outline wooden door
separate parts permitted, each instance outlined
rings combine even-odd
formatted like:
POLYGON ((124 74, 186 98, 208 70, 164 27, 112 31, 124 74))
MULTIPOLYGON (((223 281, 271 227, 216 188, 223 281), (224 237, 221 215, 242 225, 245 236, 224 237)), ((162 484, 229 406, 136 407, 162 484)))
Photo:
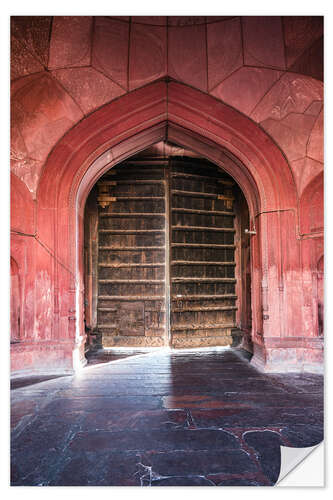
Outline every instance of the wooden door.
POLYGON ((102 334, 103 347, 120 346, 160 346, 189 347, 231 344, 231 330, 235 325, 236 296, 235 291, 235 263, 233 193, 233 181, 209 162, 196 159, 177 158, 169 160, 133 159, 110 171, 98 182, 99 198, 99 214, 98 271, 98 329, 102 334))
POLYGON ((227 345, 231 343, 231 330, 235 325, 236 296, 235 291, 235 269, 234 222, 232 181, 224 175, 218 168, 207 162, 197 160, 173 159, 171 163, 171 316, 171 329, 172 347, 192 347, 216 345, 227 345))
POLYGON ((158 347, 166 344, 165 283, 165 167, 166 162, 133 161, 127 161, 126 165, 112 170, 99 181, 98 186, 101 194, 99 203, 103 205, 103 199, 111 198, 110 204, 104 208, 99 206, 98 290, 98 329, 102 334, 102 343, 104 347, 119 346, 147 346, 158 347))

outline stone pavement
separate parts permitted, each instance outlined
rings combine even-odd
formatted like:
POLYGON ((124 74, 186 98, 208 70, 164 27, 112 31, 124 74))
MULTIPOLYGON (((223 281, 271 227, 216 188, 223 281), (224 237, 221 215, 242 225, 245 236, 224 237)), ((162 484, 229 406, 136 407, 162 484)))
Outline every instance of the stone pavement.
POLYGON ((182 352, 162 350, 116 360, 108 363, 96 364, 96 359, 78 375, 38 381, 11 390, 12 410, 11 417, 12 439, 11 485, 191 486, 274 485, 279 475, 280 465, 280 445, 295 447, 313 446, 323 440, 323 376, 311 374, 262 374, 250 365, 244 352, 237 349, 213 349, 182 352))

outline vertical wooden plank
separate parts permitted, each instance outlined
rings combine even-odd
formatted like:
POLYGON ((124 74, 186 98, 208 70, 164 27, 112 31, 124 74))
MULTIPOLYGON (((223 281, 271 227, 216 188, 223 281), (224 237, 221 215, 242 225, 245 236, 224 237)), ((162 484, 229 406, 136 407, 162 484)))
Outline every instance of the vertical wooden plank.
POLYGON ((167 168, 165 168, 165 291, 166 295, 165 297, 166 319, 165 327, 166 339, 166 345, 171 346, 171 277, 171 268, 170 270, 171 262, 170 256, 171 248, 170 244, 171 242, 171 226, 172 222, 171 217, 171 200, 170 191, 171 187, 170 176, 170 159, 169 159, 167 168))

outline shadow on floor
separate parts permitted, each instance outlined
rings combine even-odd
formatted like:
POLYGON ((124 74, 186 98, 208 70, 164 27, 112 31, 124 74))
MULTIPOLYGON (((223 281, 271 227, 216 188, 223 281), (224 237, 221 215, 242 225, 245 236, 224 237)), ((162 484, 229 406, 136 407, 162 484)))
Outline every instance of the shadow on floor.
POLYGON ((139 354, 147 354, 147 350, 136 350, 138 349, 131 350, 115 350, 99 349, 99 350, 87 352, 86 357, 88 365, 93 365, 105 363, 138 355, 139 354))
POLYGON ((62 374, 60 375, 40 375, 20 377, 15 378, 10 381, 10 390, 13 390, 37 384, 54 379, 63 377, 69 375, 62 374))

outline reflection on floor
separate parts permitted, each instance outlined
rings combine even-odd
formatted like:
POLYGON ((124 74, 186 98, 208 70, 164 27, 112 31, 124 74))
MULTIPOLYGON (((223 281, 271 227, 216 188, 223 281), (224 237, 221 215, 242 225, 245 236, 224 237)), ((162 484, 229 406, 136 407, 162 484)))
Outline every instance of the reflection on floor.
POLYGON ((252 367, 238 349, 187 351, 158 351, 99 365, 89 366, 76 376, 59 378, 12 390, 12 485, 112 485, 155 486, 274 485, 278 477, 280 466, 280 445, 299 447, 313 446, 323 439, 322 377, 314 374, 262 374, 252 367))

